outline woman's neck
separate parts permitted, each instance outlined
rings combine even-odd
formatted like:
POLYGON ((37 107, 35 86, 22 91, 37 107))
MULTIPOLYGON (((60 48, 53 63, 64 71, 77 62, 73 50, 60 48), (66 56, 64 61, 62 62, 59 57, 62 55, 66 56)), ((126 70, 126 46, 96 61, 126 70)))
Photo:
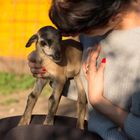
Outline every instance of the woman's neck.
POLYGON ((121 28, 124 29, 130 29, 135 28, 140 26, 140 12, 139 14, 137 13, 138 14, 134 13, 130 13, 126 15, 123 19, 122 23, 121 24, 121 28))
POLYGON ((134 5, 130 8, 126 11, 128 12, 125 12, 122 16, 122 20, 119 26, 120 29, 130 29, 138 27, 140 27, 140 4, 136 5, 138 6, 134 5))

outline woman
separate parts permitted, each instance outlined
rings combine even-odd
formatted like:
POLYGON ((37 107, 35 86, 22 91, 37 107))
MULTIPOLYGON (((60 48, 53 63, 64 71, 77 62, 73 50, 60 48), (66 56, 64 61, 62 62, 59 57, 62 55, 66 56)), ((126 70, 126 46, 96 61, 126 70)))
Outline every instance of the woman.
MULTIPOLYGON (((138 43, 140 34, 140 4, 139 0, 79 0, 53 0, 51 9, 50 10, 50 17, 52 21, 65 36, 76 36, 80 35, 80 40, 83 44, 86 49, 87 47, 87 38, 84 42, 85 36, 90 36, 93 41, 94 39, 92 37, 107 34, 102 39, 102 41, 96 40, 91 46, 97 49, 92 51, 84 61, 83 69, 88 83, 88 93, 89 101, 92 106, 89 110, 89 130, 97 133, 105 140, 122 140, 131 138, 132 139, 140 139, 140 135, 138 131, 140 130, 140 123, 139 96, 140 88, 139 77, 140 79, 139 68, 140 68, 138 60, 139 60, 140 53, 139 51, 140 43, 138 43), (105 63, 107 58, 107 61, 105 70, 105 74, 104 72, 105 63), (98 68, 96 68, 96 59, 98 64, 98 68), (95 42, 99 45, 94 46, 95 42), (101 58, 106 57, 106 59, 101 58)), ((43 69, 42 71, 40 64, 36 64, 33 60, 35 53, 32 53, 29 57, 29 65, 33 74, 37 77, 44 77, 39 73, 47 72, 43 69)))

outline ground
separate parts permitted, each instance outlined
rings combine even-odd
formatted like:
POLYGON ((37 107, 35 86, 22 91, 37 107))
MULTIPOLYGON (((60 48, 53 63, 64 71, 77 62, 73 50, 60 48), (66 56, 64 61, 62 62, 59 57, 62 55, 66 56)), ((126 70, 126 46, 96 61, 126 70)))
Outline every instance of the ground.
MULTIPOLYGON (((17 92, 7 96, 3 95, 0 95, 0 118, 3 118, 11 116, 20 115, 23 113, 26 103, 28 95, 31 91, 31 89, 29 89, 29 90, 17 92)), ((57 113, 59 115, 74 117, 76 117, 76 102, 68 99, 66 97, 62 97, 60 103, 57 113)), ((46 114, 47 112, 47 103, 49 96, 45 94, 42 94, 39 98, 37 103, 34 109, 33 113, 36 114, 46 114)))

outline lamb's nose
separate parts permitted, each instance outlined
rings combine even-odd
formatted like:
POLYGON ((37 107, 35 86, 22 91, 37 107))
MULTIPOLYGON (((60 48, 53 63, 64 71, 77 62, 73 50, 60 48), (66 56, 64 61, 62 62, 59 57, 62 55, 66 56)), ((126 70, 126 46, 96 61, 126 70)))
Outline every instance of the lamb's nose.
POLYGON ((54 59, 58 60, 61 59, 61 54, 58 50, 56 53, 55 51, 54 59))

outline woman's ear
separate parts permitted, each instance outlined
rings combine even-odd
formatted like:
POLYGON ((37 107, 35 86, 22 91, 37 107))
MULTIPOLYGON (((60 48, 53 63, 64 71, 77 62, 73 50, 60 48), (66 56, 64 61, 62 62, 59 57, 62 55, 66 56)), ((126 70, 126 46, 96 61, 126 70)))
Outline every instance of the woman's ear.
POLYGON ((36 42, 38 39, 38 37, 35 33, 34 35, 30 37, 30 38, 26 44, 26 47, 30 47, 32 43, 36 42))
POLYGON ((111 26, 119 27, 121 23, 123 18, 122 19, 123 14, 120 13, 114 16, 111 16, 113 17, 109 20, 108 25, 111 26))

